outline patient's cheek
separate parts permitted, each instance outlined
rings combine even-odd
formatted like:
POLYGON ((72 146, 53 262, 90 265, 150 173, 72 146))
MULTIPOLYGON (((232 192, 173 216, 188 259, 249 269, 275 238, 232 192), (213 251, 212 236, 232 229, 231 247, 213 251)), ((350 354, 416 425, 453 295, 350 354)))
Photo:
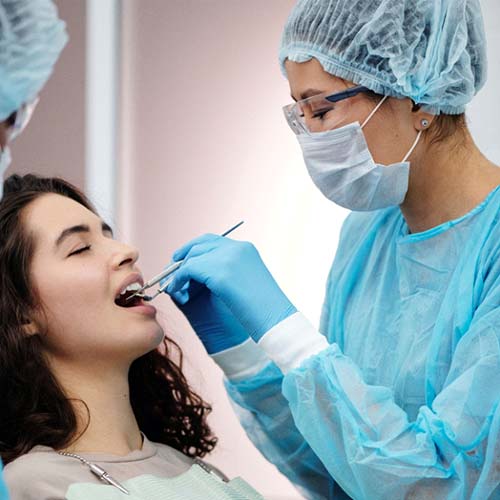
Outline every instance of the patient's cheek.
POLYGON ((78 263, 66 266, 50 266, 41 260, 35 264, 33 271, 33 280, 47 316, 48 328, 56 336, 58 331, 67 332, 69 328, 73 331, 78 328, 75 318, 84 318, 83 322, 87 327, 94 322, 100 323, 105 320, 104 316, 106 311, 106 278, 99 266, 89 266, 78 263))

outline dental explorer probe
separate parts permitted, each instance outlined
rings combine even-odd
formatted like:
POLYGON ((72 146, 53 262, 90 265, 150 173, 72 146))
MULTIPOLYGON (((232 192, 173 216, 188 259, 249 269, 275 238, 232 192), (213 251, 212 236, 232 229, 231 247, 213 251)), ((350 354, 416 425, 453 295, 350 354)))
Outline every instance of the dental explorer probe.
MULTIPOLYGON (((155 294, 151 296, 142 294, 144 291, 158 283, 176 271, 181 265, 185 261, 183 259, 174 263, 169 266, 159 274, 154 277, 144 284, 142 288, 126 299, 126 302, 136 297, 139 297, 146 301, 150 301, 157 297, 160 293, 164 292, 173 279, 173 276, 168 280, 157 290, 155 294)), ((240 222, 224 232, 221 236, 224 237, 228 235, 242 225, 245 221, 240 221, 240 222)))

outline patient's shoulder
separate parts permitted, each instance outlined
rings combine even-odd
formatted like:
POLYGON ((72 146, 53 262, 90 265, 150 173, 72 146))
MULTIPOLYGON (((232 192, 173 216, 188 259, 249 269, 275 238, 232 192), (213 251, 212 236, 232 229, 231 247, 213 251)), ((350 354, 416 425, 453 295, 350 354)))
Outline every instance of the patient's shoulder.
POLYGON ((167 445, 160 443, 150 443, 157 448, 158 454, 172 465, 175 463, 179 466, 179 471, 186 467, 190 467, 195 464, 200 466, 209 472, 211 471, 228 482, 227 477, 220 469, 208 462, 199 458, 194 458, 188 457, 181 452, 167 445))
POLYGON ((64 498, 66 490, 73 481, 72 477, 78 475, 78 463, 67 462, 64 458, 48 447, 37 446, 31 451, 5 466, 4 471, 4 479, 12 499, 19 500, 52 500, 64 498))

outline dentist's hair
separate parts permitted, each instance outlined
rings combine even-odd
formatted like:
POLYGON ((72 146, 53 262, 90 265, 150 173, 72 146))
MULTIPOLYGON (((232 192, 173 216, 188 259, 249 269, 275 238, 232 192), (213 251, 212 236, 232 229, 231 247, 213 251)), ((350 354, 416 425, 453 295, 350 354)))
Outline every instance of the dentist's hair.
MULTIPOLYGON (((32 238, 25 230, 23 222, 23 211, 30 203, 49 192, 70 198, 93 212, 97 212, 83 193, 67 182, 58 178, 45 178, 32 175, 21 176, 11 175, 4 184, 4 197, 0 202, 0 456, 6 464, 27 453, 36 445, 43 445, 58 449, 64 448, 77 438, 77 420, 72 404, 48 366, 44 354, 44 332, 27 335, 23 326, 29 322, 30 313, 41 306, 42 301, 30 284, 30 268, 34 245, 32 238)), ((166 337, 163 345, 133 362, 129 372, 130 399, 140 429, 152 440, 166 444, 191 457, 202 457, 215 447, 216 441, 205 419, 212 408, 191 390, 182 372, 182 352, 175 342, 166 337), (179 357, 179 363, 172 361, 172 355, 179 357)))

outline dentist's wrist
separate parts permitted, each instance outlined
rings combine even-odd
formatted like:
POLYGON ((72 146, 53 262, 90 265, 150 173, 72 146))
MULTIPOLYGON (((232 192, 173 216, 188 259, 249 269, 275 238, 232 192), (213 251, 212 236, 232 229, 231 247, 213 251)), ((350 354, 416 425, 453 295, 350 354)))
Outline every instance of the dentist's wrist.
POLYGON ((259 341, 257 345, 264 351, 271 360, 275 362, 284 374, 285 374, 301 365, 306 359, 317 354, 327 348, 329 344, 326 338, 321 334, 317 330, 301 312, 295 312, 269 330, 259 341))
POLYGON ((211 355, 212 358, 223 371, 226 377, 232 382, 236 382, 250 378, 261 372, 263 368, 271 362, 269 358, 265 353, 251 338, 238 345, 211 355))
POLYGON ((273 304, 273 308, 271 311, 267 310, 264 306, 260 308, 260 313, 263 318, 259 322, 258 326, 250 327, 247 330, 254 341, 257 343, 270 331, 276 326, 297 312, 296 307, 285 297, 283 297, 282 302, 279 307, 273 304), (263 310, 266 313, 262 314, 263 310))

